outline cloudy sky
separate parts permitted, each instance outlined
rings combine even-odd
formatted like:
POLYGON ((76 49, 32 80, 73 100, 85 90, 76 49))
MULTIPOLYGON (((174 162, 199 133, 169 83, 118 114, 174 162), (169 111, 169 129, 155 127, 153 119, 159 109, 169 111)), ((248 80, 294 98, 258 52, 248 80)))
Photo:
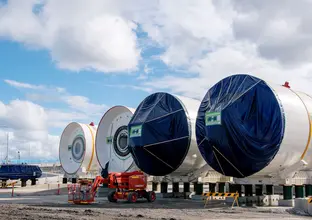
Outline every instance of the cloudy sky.
POLYGON ((6 153, 6 134, 9 133, 11 159, 17 159, 17 151, 21 152, 21 159, 58 159, 58 147, 59 137, 66 124, 72 121, 87 123, 93 121, 97 124, 104 112, 113 105, 120 104, 135 108, 150 92, 165 91, 198 99, 202 98, 210 86, 226 76, 237 73, 248 73, 279 84, 289 81, 292 88, 312 94, 312 27, 311 0, 278 0, 272 1, 222 0, 170 1, 160 0, 138 1, 120 0, 94 0, 89 3, 85 0, 0 0, 0 158, 3 159, 6 153))

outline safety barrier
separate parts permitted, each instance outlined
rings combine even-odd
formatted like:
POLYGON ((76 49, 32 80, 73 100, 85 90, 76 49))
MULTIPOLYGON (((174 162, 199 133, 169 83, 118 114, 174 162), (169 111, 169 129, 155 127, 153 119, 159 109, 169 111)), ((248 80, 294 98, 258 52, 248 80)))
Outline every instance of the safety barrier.
POLYGON ((309 197, 308 202, 308 204, 312 204, 312 197, 309 197))
POLYGON ((92 181, 85 180, 83 183, 69 184, 68 185, 68 203, 81 204, 88 204, 94 201, 94 199, 93 195, 91 191, 92 185, 92 181))
POLYGON ((208 203, 209 200, 213 200, 215 196, 216 197, 230 197, 234 198, 234 200, 231 207, 233 208, 236 201, 237 206, 239 207, 238 199, 239 195, 239 193, 238 192, 234 193, 219 193, 213 192, 209 192, 207 193, 203 193, 203 196, 207 198, 204 198, 205 202, 204 207, 205 208, 208 203))

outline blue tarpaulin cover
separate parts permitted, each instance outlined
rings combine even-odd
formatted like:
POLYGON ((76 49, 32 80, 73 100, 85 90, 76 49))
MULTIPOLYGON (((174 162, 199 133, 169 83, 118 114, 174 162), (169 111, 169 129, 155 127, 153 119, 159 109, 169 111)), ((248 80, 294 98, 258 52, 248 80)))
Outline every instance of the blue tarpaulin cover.
POLYGON ((42 173, 42 172, 39 166, 34 165, 20 164, 3 164, 1 165, 0 166, 0 178, 1 180, 5 180, 12 179, 10 180, 23 179, 32 179, 41 177, 42 173))
POLYGON ((177 98, 167 93, 160 92, 150 95, 141 102, 128 125, 129 139, 128 146, 136 164, 142 171, 150 175, 159 176, 168 175, 177 169, 183 162, 190 147, 191 133, 190 122, 184 106, 177 98))
POLYGON ((225 78, 212 87, 207 93, 203 99, 200 106, 196 123, 196 136, 199 149, 204 158, 209 165, 218 172, 227 176, 231 176, 240 178, 249 176, 261 170, 269 164, 273 159, 278 151, 284 135, 284 129, 285 122, 283 111, 279 101, 276 97, 273 90, 262 80, 249 75, 238 74, 225 78))

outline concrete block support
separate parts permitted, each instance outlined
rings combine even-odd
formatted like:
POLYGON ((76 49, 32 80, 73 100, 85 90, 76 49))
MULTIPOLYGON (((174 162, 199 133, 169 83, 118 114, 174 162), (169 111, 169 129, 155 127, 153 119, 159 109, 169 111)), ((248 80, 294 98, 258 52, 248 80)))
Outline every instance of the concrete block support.
POLYGON ((312 185, 305 185, 305 196, 307 197, 312 196, 312 185))
POLYGON ((300 210, 306 213, 308 213, 308 208, 309 204, 308 202, 308 198, 296 198, 294 201, 294 205, 295 209, 300 210))
POLYGON ((266 195, 274 195, 274 186, 272 185, 266 185, 266 195))
POLYGON ((220 193, 224 193, 225 191, 225 183, 218 183, 218 192, 220 193))
POLYGON ((279 199, 279 195, 265 195, 261 196, 255 196, 258 197, 258 205, 261 206, 278 206, 279 204, 278 205, 279 199))
POLYGON ((250 184, 246 185, 244 185, 245 191, 245 196, 248 196, 249 197, 253 195, 252 185, 250 184))
POLYGON ((216 192, 216 183, 209 183, 209 192, 216 192))
POLYGON ((21 182, 21 187, 26 187, 27 183, 25 182, 27 181, 22 179, 21 182))
POLYGON ((283 199, 285 200, 289 200, 293 199, 293 186, 291 185, 284 185, 283 188, 283 199))
POLYGON ((172 192, 175 193, 179 192, 179 182, 173 182, 172 185, 172 192))
POLYGON ((229 188, 230 193, 234 193, 238 192, 240 197, 242 196, 242 194, 241 185, 239 184, 231 184, 230 183, 229 188))
POLYGON ((31 185, 36 185, 36 179, 31 179, 31 185))
POLYGON ((303 198, 304 196, 304 186, 302 185, 296 185, 295 188, 295 198, 303 198))
POLYGON ((294 199, 289 199, 287 200, 279 200, 278 202, 278 206, 290 207, 294 207, 295 203, 294 204, 294 199))
POLYGON ((256 196, 262 196, 263 194, 263 185, 255 185, 255 192, 256 196))
POLYGON ((168 191, 168 183, 166 182, 161 182, 161 193, 167 193, 168 191))
POLYGON ((156 192, 157 190, 158 192, 158 184, 159 186, 158 182, 152 182, 152 191, 156 192))
POLYGON ((202 195, 203 191, 203 184, 201 183, 195 182, 194 185, 194 190, 196 195, 202 195))
POLYGON ((190 192, 190 183, 188 182, 184 182, 184 186, 183 191, 186 192, 190 192))
POLYGON ((62 182, 63 184, 67 184, 67 178, 63 178, 62 182))
POLYGON ((312 205, 308 205, 308 212, 311 216, 312 214, 312 205))

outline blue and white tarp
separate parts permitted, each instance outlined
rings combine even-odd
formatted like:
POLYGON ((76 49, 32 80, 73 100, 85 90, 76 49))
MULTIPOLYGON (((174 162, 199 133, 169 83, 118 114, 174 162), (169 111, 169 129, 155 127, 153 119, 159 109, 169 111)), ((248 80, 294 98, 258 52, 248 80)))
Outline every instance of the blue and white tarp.
POLYGON ((249 176, 261 170, 269 164, 273 159, 278 151, 284 135, 285 126, 284 115, 282 108, 272 89, 262 80, 252 76, 240 74, 242 75, 233 75, 222 80, 212 87, 207 93, 203 99, 200 106, 196 123, 196 136, 199 149, 206 162, 214 169, 220 173, 226 175, 240 178, 249 176))
POLYGON ((144 99, 138 107, 128 125, 129 138, 129 142, 128 146, 136 164, 142 171, 150 175, 159 176, 167 175, 173 172, 182 164, 189 149, 191 137, 190 123, 189 119, 183 106, 177 98, 167 93, 159 92, 151 95, 144 99))

